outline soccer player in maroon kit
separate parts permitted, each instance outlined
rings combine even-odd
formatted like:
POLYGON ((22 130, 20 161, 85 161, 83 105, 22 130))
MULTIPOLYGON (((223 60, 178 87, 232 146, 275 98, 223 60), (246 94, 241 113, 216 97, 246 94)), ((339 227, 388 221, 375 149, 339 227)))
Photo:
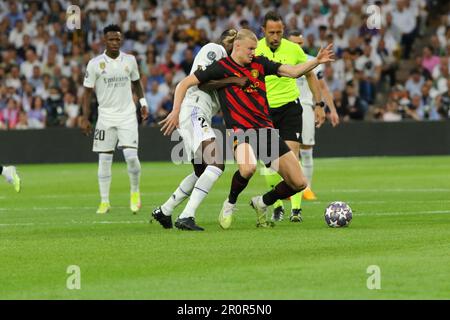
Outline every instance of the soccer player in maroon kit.
POLYGON ((231 76, 248 77, 250 84, 244 88, 234 85, 229 85, 217 90, 225 120, 226 128, 236 133, 234 140, 234 155, 240 169, 233 176, 230 193, 223 207, 219 217, 220 226, 225 229, 229 228, 238 195, 244 190, 257 168, 257 162, 254 149, 260 155, 260 151, 255 145, 251 145, 245 136, 245 132, 251 129, 256 130, 259 142, 263 134, 267 139, 268 154, 276 154, 266 164, 279 173, 283 179, 274 189, 261 196, 252 197, 251 204, 257 214, 257 227, 271 227, 267 220, 267 207, 273 204, 277 199, 284 199, 306 188, 307 182, 303 174, 299 163, 293 153, 277 133, 273 134, 273 125, 269 115, 266 95, 265 80, 265 75, 277 75, 287 77, 297 78, 310 71, 320 64, 334 61, 333 57, 332 44, 320 51, 315 59, 299 65, 287 65, 274 62, 262 56, 255 56, 255 51, 258 39, 252 31, 243 28, 238 33, 233 45, 233 50, 230 56, 213 63, 204 70, 199 70, 187 77, 178 84, 175 94, 173 111, 162 121, 164 134, 168 135, 178 126, 180 107, 187 90, 192 86, 206 83, 211 80, 220 80, 231 76))

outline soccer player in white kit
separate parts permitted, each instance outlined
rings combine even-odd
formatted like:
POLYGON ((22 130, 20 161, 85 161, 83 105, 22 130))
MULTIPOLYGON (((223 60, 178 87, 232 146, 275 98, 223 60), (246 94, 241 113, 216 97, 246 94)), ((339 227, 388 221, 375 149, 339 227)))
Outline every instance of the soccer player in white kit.
MULTIPOLYGON (((224 171, 224 162, 219 151, 220 146, 215 145, 215 134, 211 126, 211 118, 219 111, 220 107, 216 91, 207 93, 195 86, 189 89, 182 103, 179 119, 179 126, 178 130, 184 142, 184 149, 195 170, 183 180, 175 191, 164 204, 153 210, 152 215, 163 227, 169 229, 173 227, 171 216, 176 207, 189 197, 188 203, 174 224, 180 230, 201 231, 205 229, 195 224, 195 211, 224 171)), ((194 60, 190 75, 200 68, 204 69, 212 63, 225 57, 231 52, 234 39, 238 32, 233 29, 228 29, 222 33, 220 41, 221 45, 210 42, 201 48, 194 60)), ((237 84, 242 82, 243 78, 231 77, 229 81, 237 84)))
POLYGON ((4 176, 7 182, 13 185, 16 192, 20 192, 21 186, 21 180, 14 166, 4 166, 0 165, 0 175, 4 176))
POLYGON ((94 133, 93 151, 99 154, 98 178, 101 200, 97 213, 104 214, 110 210, 109 194, 111 181, 111 168, 115 147, 122 149, 127 166, 130 183, 130 209, 134 214, 138 212, 141 206, 139 186, 141 167, 138 157, 138 125, 135 104, 133 100, 132 87, 139 100, 141 107, 141 114, 144 121, 148 116, 148 105, 144 97, 137 64, 135 57, 119 50, 123 41, 120 27, 116 25, 110 25, 104 28, 104 42, 106 49, 104 53, 90 60, 87 66, 84 82, 83 115, 80 126, 83 132, 88 135, 92 130, 89 120, 91 95, 94 89, 98 100, 98 118, 94 133))
MULTIPOLYGON (((303 193, 303 197, 307 200, 314 200, 317 198, 311 188, 313 172, 313 148, 315 144, 315 124, 313 95, 304 76, 297 79, 297 84, 300 91, 300 101, 303 108, 302 119, 302 142, 300 146, 300 155, 303 171, 308 181, 308 186, 303 193)), ((319 65, 313 70, 319 81, 320 92, 323 100, 327 105, 330 111, 330 120, 333 127, 337 126, 339 123, 339 118, 334 103, 332 94, 323 78, 324 67, 323 65, 319 65)), ((304 41, 300 31, 294 30, 289 33, 288 41, 289 40, 302 46, 304 41)), ((313 56, 307 55, 309 60, 313 59, 313 56)))

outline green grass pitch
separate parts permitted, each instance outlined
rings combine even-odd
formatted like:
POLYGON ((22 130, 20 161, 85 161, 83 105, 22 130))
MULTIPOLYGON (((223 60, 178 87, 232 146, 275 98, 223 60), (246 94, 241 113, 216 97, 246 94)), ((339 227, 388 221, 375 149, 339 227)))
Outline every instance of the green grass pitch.
POLYGON ((285 220, 269 230, 255 228, 255 216, 248 204, 251 197, 265 191, 264 179, 257 174, 240 197, 232 229, 225 231, 220 229, 217 222, 218 213, 227 194, 235 165, 230 165, 197 213, 197 223, 206 228, 206 232, 190 232, 175 230, 163 230, 156 222, 148 224, 151 209, 165 201, 180 181, 192 169, 187 165, 176 166, 170 163, 143 163, 141 188, 143 208, 136 217, 129 212, 128 178, 125 163, 117 161, 113 166, 111 196, 112 212, 103 216, 94 214, 98 203, 97 164, 55 165, 20 165, 19 169, 23 180, 23 191, 16 195, 11 186, 0 180, 0 299, 450 299, 450 157, 400 157, 315 159, 314 187, 320 201, 303 202, 304 222, 297 225, 285 220), (351 204, 354 214, 350 227, 338 229, 327 228, 323 218, 324 207, 335 199, 351 204), (81 273, 81 290, 69 290, 66 285, 69 265, 79 266, 81 273), (367 289, 368 267, 373 265, 380 267, 381 290, 367 289))

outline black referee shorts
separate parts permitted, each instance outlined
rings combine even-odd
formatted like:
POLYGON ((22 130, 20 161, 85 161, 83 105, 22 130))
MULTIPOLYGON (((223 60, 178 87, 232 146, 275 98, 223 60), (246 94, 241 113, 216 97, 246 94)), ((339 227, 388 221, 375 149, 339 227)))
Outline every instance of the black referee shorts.
POLYGON ((233 150, 235 150, 240 143, 247 143, 251 145, 257 159, 263 162, 266 167, 270 167, 271 163, 285 154, 291 151, 288 146, 278 133, 278 130, 271 128, 261 128, 257 129, 242 130, 237 132, 230 131, 231 135, 233 135, 233 150))
POLYGON ((302 115, 303 109, 298 98, 296 100, 288 103, 280 107, 274 108, 269 108, 269 112, 273 123, 275 128, 279 130, 279 133, 282 139, 286 141, 294 141, 302 143, 302 137, 301 133, 302 125, 302 115))

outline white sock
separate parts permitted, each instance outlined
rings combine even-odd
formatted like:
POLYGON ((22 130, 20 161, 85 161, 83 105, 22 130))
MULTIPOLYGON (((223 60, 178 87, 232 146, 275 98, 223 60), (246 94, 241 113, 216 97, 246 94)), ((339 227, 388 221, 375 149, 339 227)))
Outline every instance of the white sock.
POLYGON ((191 195, 194 186, 198 179, 198 178, 193 171, 192 173, 183 179, 183 180, 173 194, 169 198, 161 207, 163 213, 168 216, 172 215, 175 208, 182 203, 185 199, 191 195))
POLYGON ((185 208, 179 217, 180 218, 194 217, 196 211, 200 204, 207 195, 212 188, 214 184, 219 178, 222 175, 223 171, 216 166, 208 165, 203 173, 198 180, 195 185, 189 200, 185 208))
POLYGON ((266 208, 268 206, 264 203, 263 198, 263 196, 259 196, 256 201, 257 201, 256 205, 262 208, 266 208))
POLYGON ((308 182, 308 186, 310 187, 312 183, 313 171, 314 167, 313 158, 313 150, 312 148, 310 149, 305 149, 307 150, 301 149, 300 151, 301 161, 303 172, 308 182))
POLYGON ((10 182, 11 178, 10 167, 8 166, 3 166, 2 174, 8 182, 9 180, 10 182))
POLYGON ((101 153, 99 155, 98 178, 100 194, 102 202, 109 202, 109 194, 112 175, 111 177, 111 169, 113 157, 113 154, 101 153))
POLYGON ((141 170, 141 166, 138 157, 137 149, 131 148, 124 148, 123 151, 124 156, 127 163, 127 167, 130 183, 130 191, 133 192, 139 192, 139 186, 141 170))

